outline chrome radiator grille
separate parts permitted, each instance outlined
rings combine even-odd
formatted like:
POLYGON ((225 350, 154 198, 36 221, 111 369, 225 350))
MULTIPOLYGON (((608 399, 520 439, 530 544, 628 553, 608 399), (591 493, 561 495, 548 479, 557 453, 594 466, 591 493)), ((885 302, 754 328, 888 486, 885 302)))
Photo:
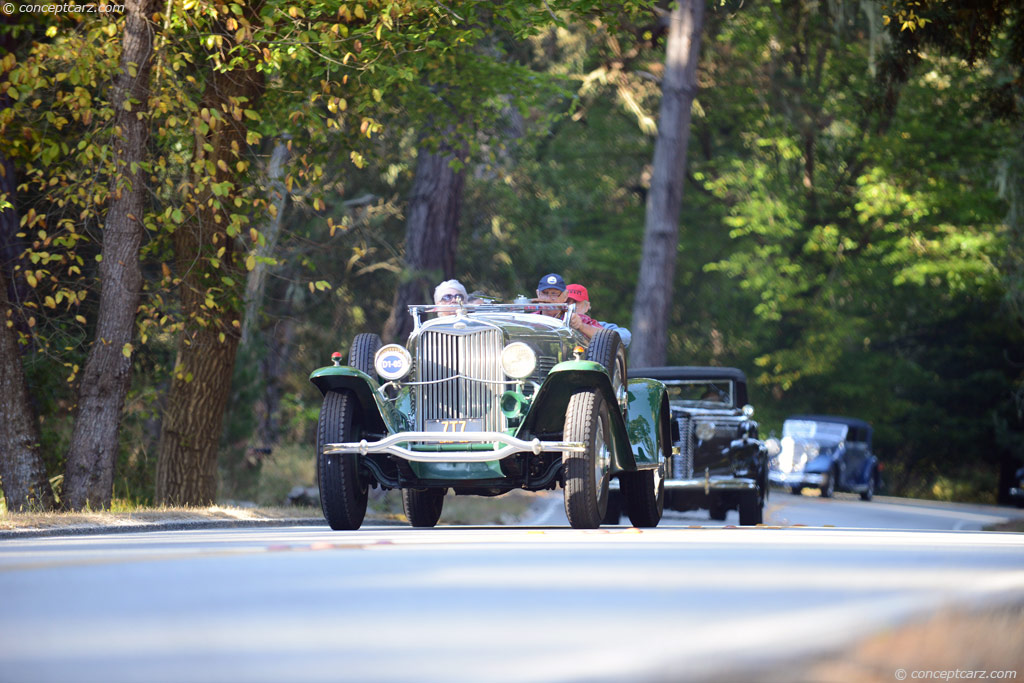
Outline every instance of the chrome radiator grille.
POLYGON ((678 445, 680 449, 680 454, 674 457, 673 468, 673 479, 688 479, 693 477, 694 447, 693 433, 694 425, 692 418, 685 416, 677 417, 679 427, 680 441, 678 445))
POLYGON ((426 420, 482 419, 484 431, 499 431, 504 429, 504 418, 500 411, 500 398, 505 386, 491 382, 503 382, 505 378, 500 366, 500 356, 502 349, 502 332, 488 329, 458 334, 435 331, 424 331, 419 338, 417 351, 416 370, 417 381, 429 382, 462 376, 448 381, 422 385, 417 388, 416 415, 416 429, 423 429, 426 420))

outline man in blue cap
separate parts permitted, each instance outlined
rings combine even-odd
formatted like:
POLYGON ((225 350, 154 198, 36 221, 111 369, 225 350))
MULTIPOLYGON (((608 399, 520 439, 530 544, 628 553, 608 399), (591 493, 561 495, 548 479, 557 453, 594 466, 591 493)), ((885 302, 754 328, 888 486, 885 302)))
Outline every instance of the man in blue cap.
MULTIPOLYGON (((550 273, 540 278, 537 288, 537 298, 534 300, 539 303, 566 303, 566 285, 562 276, 556 273, 550 273)), ((540 310, 541 314, 553 317, 561 317, 561 311, 555 310, 540 310)))

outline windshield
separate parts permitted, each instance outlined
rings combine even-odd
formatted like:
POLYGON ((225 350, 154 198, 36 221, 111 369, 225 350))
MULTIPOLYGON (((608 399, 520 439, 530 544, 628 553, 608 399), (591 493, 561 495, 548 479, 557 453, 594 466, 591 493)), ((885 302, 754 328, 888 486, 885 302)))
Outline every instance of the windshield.
POLYGON ((791 437, 795 439, 813 440, 817 442, 834 444, 843 441, 846 437, 849 429, 847 425, 829 422, 821 422, 805 420, 785 420, 783 427, 783 437, 791 437))
POLYGON ((665 380, 669 401, 674 404, 699 405, 709 407, 732 407, 734 402, 733 395, 733 382, 729 380, 665 380))

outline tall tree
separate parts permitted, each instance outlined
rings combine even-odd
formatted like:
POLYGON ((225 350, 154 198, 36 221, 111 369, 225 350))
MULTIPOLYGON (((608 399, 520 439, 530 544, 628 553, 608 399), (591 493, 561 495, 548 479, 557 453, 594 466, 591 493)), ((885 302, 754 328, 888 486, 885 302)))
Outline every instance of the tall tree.
POLYGON ((679 217, 685 177, 692 105, 697 92, 696 70, 699 58, 704 16, 704 0, 681 0, 671 14, 667 43, 661 103, 650 190, 647 197, 644 244, 632 319, 634 339, 630 349, 631 363, 635 366, 652 366, 665 364, 668 322, 671 309, 679 226, 679 217))
POLYGON ((115 82, 111 100, 114 108, 114 172, 111 190, 111 204, 105 221, 100 272, 102 286, 94 341, 81 377, 74 430, 67 457, 63 503, 66 509, 108 508, 111 501, 121 415, 130 381, 135 318, 141 292, 142 278, 139 254, 144 232, 143 218, 148 196, 145 167, 148 161, 149 122, 148 105, 154 28, 150 20, 156 6, 155 0, 127 0, 125 26, 119 73, 115 82))
MULTIPOLYGON (((232 275, 240 276, 235 235, 231 234, 232 223, 220 198, 227 196, 240 181, 239 163, 243 165, 248 142, 243 110, 256 106, 264 91, 264 75, 257 67, 256 45, 239 45, 246 32, 229 12, 214 13, 217 53, 211 55, 200 112, 204 124, 196 136, 192 162, 191 194, 185 207, 192 218, 174 232, 175 262, 181 278, 180 297, 186 328, 179 338, 174 373, 163 422, 157 462, 156 502, 174 505, 209 505, 215 500, 217 456, 240 336, 240 302, 229 295, 216 302, 211 292, 232 275)), ((244 20, 258 24, 262 1, 245 5, 244 20)))
MULTIPOLYGON (((15 246, 19 223, 18 216, 14 208, 17 186, 14 164, 0 153, 0 481, 8 509, 50 509, 53 505, 53 498, 39 449, 39 437, 35 414, 32 410, 18 346, 18 337, 8 297, 8 276, 20 250, 15 246)), ((9 32, 0 30, 0 54, 9 54, 14 44, 9 32)), ((7 93, 0 93, 0 111, 10 106, 10 99, 7 93)), ((7 23, 9 18, 4 16, 3 23, 7 23)))
POLYGON ((457 171, 452 164, 462 162, 449 144, 445 144, 436 152, 421 146, 419 151, 415 176, 409 199, 405 253, 405 268, 402 280, 396 292, 391 314, 385 327, 384 338, 402 343, 412 330, 412 322, 407 311, 407 305, 431 302, 433 289, 440 281, 453 278, 455 270, 455 255, 458 233, 458 223, 465 177, 464 165, 457 171))
MULTIPOLYGON (((39 438, 35 415, 31 410, 28 392, 17 344, 17 336, 9 315, 6 279, 0 267, 0 480, 8 509, 13 510, 53 508, 53 497, 39 450, 39 438)), ((0 215, 14 212, 10 209, 4 210, 0 203, 0 215)), ((0 192, 0 202, 5 193, 0 192)))

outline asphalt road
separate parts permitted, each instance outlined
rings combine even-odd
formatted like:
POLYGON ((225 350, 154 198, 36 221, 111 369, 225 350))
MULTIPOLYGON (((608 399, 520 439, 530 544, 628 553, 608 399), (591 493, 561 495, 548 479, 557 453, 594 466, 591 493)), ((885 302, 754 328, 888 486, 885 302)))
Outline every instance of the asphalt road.
POLYGON ((837 647, 863 635, 948 606, 980 607, 1024 600, 1024 533, 854 528, 877 523, 876 514, 904 515, 906 527, 940 520, 951 527, 976 524, 995 511, 883 503, 790 497, 774 496, 768 522, 814 523, 801 527, 718 528, 673 512, 657 530, 637 530, 624 525, 589 532, 542 523, 519 527, 443 527, 431 530, 376 526, 342 534, 319 527, 259 528, 0 540, 0 682, 57 681, 652 681, 697 680, 743 671, 743 680, 755 680, 758 669, 837 647), (834 529, 823 525, 857 513, 863 522, 834 529))

